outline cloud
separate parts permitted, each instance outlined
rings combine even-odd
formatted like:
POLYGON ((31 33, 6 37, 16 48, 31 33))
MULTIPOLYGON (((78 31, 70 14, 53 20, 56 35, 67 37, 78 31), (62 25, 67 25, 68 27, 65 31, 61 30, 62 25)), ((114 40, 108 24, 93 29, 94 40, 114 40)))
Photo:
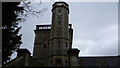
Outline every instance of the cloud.
POLYGON ((75 17, 70 17, 70 22, 74 23, 73 24, 74 32, 74 42, 73 47, 78 47, 81 51, 80 56, 90 56, 97 55, 101 56, 100 55, 104 56, 111 55, 118 55, 118 19, 117 14, 118 16, 117 11, 117 3, 78 3, 80 4, 76 3, 73 3, 71 7, 78 7, 78 5, 81 10, 76 9, 72 10, 71 8, 72 12, 70 13, 76 13, 77 11, 77 14, 72 15, 75 17))

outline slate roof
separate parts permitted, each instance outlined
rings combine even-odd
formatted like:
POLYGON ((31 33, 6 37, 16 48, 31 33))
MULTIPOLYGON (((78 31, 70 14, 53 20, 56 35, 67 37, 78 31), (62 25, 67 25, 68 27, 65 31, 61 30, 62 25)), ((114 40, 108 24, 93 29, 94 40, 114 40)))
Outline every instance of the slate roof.
POLYGON ((118 63, 120 61, 120 59, 119 60, 120 56, 97 56, 97 57, 79 57, 79 61, 81 66, 118 66, 118 63), (118 57, 119 57, 119 58, 118 57))

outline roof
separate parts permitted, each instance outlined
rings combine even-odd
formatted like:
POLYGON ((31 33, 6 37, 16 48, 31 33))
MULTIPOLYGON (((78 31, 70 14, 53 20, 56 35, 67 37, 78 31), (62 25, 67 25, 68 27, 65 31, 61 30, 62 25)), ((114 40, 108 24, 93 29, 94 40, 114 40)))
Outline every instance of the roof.
POLYGON ((100 66, 98 65, 103 66, 118 66, 118 56, 98 56, 96 57, 79 57, 79 61, 81 66, 100 66))

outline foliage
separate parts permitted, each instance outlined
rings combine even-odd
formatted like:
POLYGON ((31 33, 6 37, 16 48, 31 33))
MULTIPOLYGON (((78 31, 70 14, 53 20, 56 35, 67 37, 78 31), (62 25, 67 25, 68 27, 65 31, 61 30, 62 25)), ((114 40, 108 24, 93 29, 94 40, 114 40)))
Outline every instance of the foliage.
MULTIPOLYGON (((31 5, 30 7, 31 1, 26 2, 22 1, 24 2, 20 2, 24 5, 22 6, 18 5, 21 3, 19 2, 2 2, 2 64, 4 64, 10 60, 11 56, 13 53, 14 52, 19 49, 20 45, 21 44, 22 44, 21 38, 22 34, 19 35, 19 31, 21 28, 19 25, 20 22, 25 20, 26 19, 21 17, 25 17, 29 15, 30 13, 30 15, 34 15, 38 17, 39 17, 40 14, 47 10, 47 8, 43 8, 42 10, 35 11, 37 10, 32 9, 31 5)), ((41 0, 39 4, 40 6, 41 2, 41 0)))
POLYGON ((2 2, 2 64, 5 64, 9 59, 10 61, 10 57, 14 51, 16 51, 20 46, 21 43, 22 45, 21 38, 22 35, 21 34, 19 35, 18 33, 21 27, 17 25, 19 24, 19 22, 23 19, 19 18, 18 17, 19 14, 17 13, 23 13, 23 7, 19 7, 17 6, 21 3, 19 2, 2 2))

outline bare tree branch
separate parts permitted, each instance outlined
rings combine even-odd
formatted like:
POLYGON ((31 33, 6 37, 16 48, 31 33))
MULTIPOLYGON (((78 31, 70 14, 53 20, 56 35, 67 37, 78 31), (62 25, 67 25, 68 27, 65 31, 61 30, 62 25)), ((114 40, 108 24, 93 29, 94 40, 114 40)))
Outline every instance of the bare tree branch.
MULTIPOLYGON (((25 8, 24 9, 26 13, 34 15, 38 17, 44 12, 47 11, 47 7, 46 7, 41 10, 37 10, 39 11, 32 9, 32 8, 29 4, 32 2, 30 1, 27 2, 23 1, 21 2, 23 3, 25 8)), ((39 5, 43 4, 42 3, 41 0, 40 0, 39 5)))

